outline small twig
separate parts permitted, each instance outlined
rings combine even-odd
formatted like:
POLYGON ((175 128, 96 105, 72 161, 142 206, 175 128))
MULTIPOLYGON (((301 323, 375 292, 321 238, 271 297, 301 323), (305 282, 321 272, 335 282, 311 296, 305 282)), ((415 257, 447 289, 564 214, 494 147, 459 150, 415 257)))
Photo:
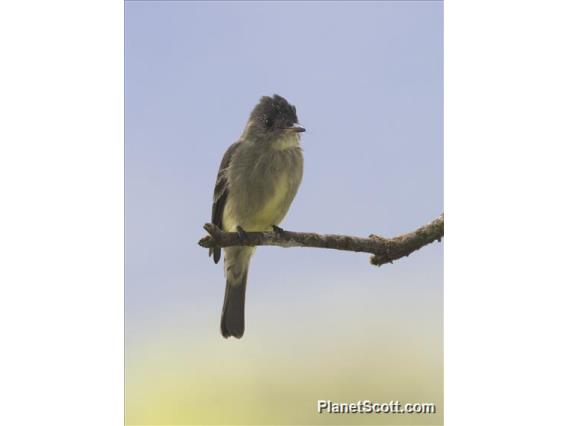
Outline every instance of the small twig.
POLYGON ((211 223, 204 224, 204 228, 210 235, 203 238, 197 243, 201 246, 207 248, 237 246, 268 246, 291 247, 307 247, 333 249, 347 251, 373 253, 370 260, 371 264, 379 266, 406 256, 426 245, 436 241, 441 241, 444 234, 444 215, 442 214, 430 223, 408 233, 391 238, 384 238, 373 234, 368 238, 364 238, 334 234, 324 235, 319 234, 287 231, 279 232, 272 231, 268 232, 246 232, 247 238, 244 242, 237 232, 225 232, 211 223))

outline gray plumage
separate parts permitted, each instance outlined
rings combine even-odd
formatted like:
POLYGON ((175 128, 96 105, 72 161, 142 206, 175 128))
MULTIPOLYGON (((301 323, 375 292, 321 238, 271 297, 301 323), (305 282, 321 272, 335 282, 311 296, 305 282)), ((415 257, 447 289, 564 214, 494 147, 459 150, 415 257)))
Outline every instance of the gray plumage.
MULTIPOLYGON (((282 97, 275 95, 271 97, 263 97, 253 110, 240 139, 229 147, 222 160, 216 181, 211 221, 225 231, 235 232, 240 227, 247 231, 268 231, 283 220, 296 194, 302 178, 303 170, 303 157, 299 142, 299 133, 305 130, 298 125, 295 107, 291 105, 282 97)), ((240 339, 244 332, 244 308, 246 284, 249 264, 255 248, 251 247, 229 247, 224 249, 224 265, 226 280, 226 289, 221 321, 221 332, 224 337, 233 336, 240 339)), ((220 248, 210 250, 216 264, 220 258, 220 248)))

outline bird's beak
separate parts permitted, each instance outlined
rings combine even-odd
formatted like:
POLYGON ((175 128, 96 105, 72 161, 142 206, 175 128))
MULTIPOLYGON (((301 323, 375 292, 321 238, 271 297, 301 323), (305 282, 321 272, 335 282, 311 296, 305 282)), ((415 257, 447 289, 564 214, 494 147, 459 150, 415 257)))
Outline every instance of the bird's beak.
POLYGON ((288 130, 299 133, 301 132, 305 132, 307 130, 301 126, 297 123, 290 127, 286 129, 288 130))

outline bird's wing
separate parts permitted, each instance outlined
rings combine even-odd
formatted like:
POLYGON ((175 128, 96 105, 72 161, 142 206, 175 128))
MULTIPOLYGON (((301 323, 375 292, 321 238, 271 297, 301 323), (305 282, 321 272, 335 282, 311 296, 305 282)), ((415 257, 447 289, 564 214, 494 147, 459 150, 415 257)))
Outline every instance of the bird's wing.
MULTIPOLYGON (((212 223, 222 229, 223 229, 222 218, 225 205, 229 190, 228 180, 226 173, 230 164, 232 156, 238 147, 239 142, 234 142, 227 150, 224 155, 220 165, 215 186, 212 209, 212 223)), ((210 249, 209 253, 210 257, 213 253, 213 259, 215 263, 218 263, 221 255, 221 250, 219 247, 210 249)))

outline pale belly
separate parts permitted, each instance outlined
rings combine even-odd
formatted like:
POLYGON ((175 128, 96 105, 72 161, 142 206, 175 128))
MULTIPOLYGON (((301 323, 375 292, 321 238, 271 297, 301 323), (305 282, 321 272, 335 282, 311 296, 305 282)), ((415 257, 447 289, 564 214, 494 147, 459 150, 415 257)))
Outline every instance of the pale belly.
POLYGON ((236 200, 229 194, 223 213, 223 228, 227 231, 235 231, 237 226, 241 226, 245 231, 265 231, 272 230, 272 225, 277 225, 282 221, 290 206, 294 194, 296 189, 290 187, 290 183, 286 176, 282 176, 275 184, 273 189, 268 196, 263 199, 256 208, 252 209, 248 208, 246 200, 236 200))

